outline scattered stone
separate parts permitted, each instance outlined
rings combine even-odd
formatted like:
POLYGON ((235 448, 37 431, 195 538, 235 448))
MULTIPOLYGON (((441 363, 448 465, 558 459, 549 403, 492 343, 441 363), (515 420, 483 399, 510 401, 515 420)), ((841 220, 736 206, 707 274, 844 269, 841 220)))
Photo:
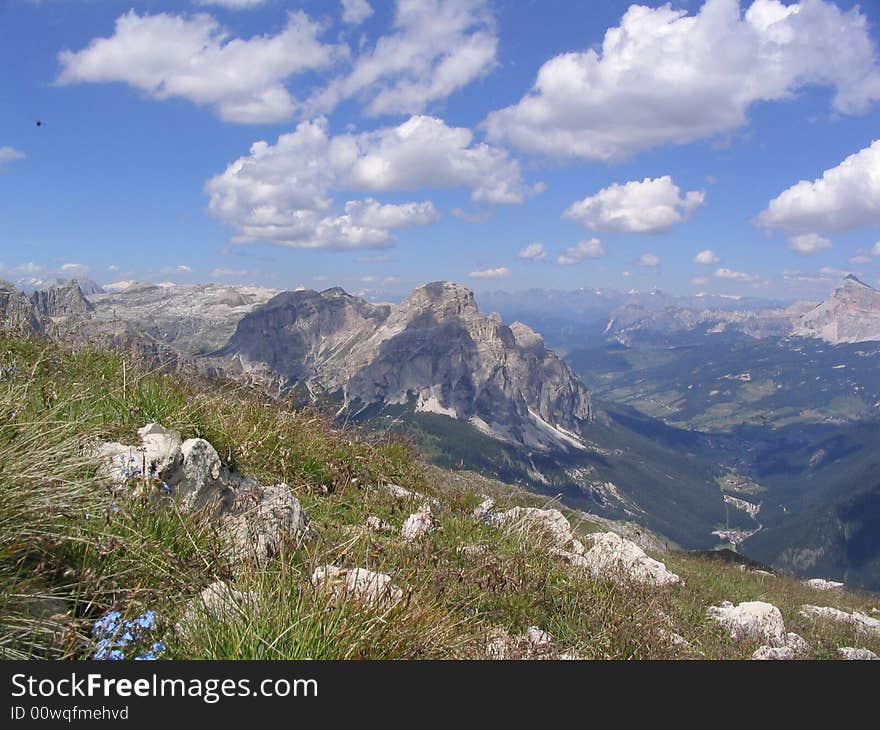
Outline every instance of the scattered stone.
POLYGON ((677 633, 664 628, 658 629, 658 634, 663 638, 667 640, 670 645, 674 647, 679 647, 686 648, 690 646, 690 642, 684 637, 677 633))
POLYGON ((410 515, 403 524, 401 531, 401 536, 404 541, 409 542, 417 541, 426 535, 436 527, 436 520, 430 504, 424 504, 417 512, 410 515))
POLYGON ((553 645, 553 637, 547 632, 536 626, 530 626, 527 630, 525 635, 527 640, 535 650, 542 651, 549 651, 553 645))
POLYGON ((858 611, 850 613, 831 607, 824 607, 809 605, 804 605, 800 612, 802 616, 815 619, 825 619, 854 626, 861 631, 874 635, 880 635, 880 620, 871 617, 858 611))
POLYGON ((776 576, 772 572, 764 570, 758 569, 748 571, 755 575, 760 575, 766 577, 775 578, 776 576))
POLYGON ((254 605, 256 601, 256 594, 252 592, 244 592, 233 589, 225 581, 216 581, 201 592, 199 596, 190 601, 185 608, 182 617, 177 625, 178 629, 184 632, 204 623, 205 618, 219 619, 231 615, 240 614, 244 608, 254 605))
POLYGON ((863 648, 842 647, 837 650, 844 660, 854 660, 858 661, 873 660, 880 660, 880 656, 870 650, 863 648))
POLYGON ((370 515, 365 519, 364 526, 368 531, 375 532, 390 532, 393 528, 390 524, 375 516, 370 515))
POLYGON ((570 553, 574 557, 569 559, 572 564, 585 566, 594 577, 608 577, 623 576, 625 579, 648 585, 663 586, 681 583, 681 578, 668 570, 663 563, 649 557, 634 543, 612 532, 591 535, 592 545, 581 555, 570 553))
POLYGON ((457 550, 457 552, 463 555, 477 557, 486 555, 490 549, 489 545, 483 544, 475 544, 473 545, 468 545, 460 546, 457 550))
POLYGON ((534 626, 528 628, 524 635, 514 636, 504 629, 498 627, 489 634, 485 650, 486 658, 491 660, 552 659, 564 658, 577 659, 576 655, 554 655, 553 650, 553 640, 551 635, 538 627, 534 626))
POLYGON ((786 646, 786 636, 784 622, 782 615, 778 608, 769 603, 757 601, 743 602, 736 606, 726 600, 718 607, 714 606, 707 609, 707 616, 713 619, 730 631, 731 639, 758 639, 764 641, 771 647, 781 647, 786 646))
POLYGON ((783 646, 773 647, 767 645, 763 645, 753 653, 752 660, 794 660, 806 654, 809 650, 809 646, 805 640, 796 633, 791 632, 786 634, 785 644, 783 646))
POLYGON ((240 560, 248 560, 261 564, 278 554, 283 544, 288 543, 298 546, 311 535, 308 519, 299 501, 293 495, 289 486, 284 483, 264 487, 252 479, 248 479, 234 492, 232 504, 219 520, 220 531, 228 543, 230 556, 240 560))
POLYGON ((389 576, 362 568, 346 569, 331 565, 326 565, 315 570, 310 579, 316 589, 326 591, 337 599, 354 599, 370 605, 388 604, 393 605, 401 601, 403 597, 403 590, 393 584, 389 576))
POLYGON ((190 508, 209 509, 214 508, 224 486, 220 479, 222 466, 220 458, 213 446, 206 440, 200 438, 186 440, 181 446, 182 463, 176 471, 169 475, 165 481, 170 487, 175 487, 185 506, 190 508))
POLYGON ((805 585, 815 589, 822 590, 831 591, 843 589, 846 585, 842 582, 831 581, 821 578, 812 578, 804 581, 805 585))
POLYGON ((787 646, 777 647, 772 647, 763 645, 752 654, 752 660, 792 660, 796 659, 796 654, 792 648, 787 646))
POLYGON ((381 486, 381 489, 396 499, 405 500, 421 500, 425 499, 424 495, 418 493, 392 483, 388 483, 381 486))
POLYGON ((573 539, 571 526, 567 518, 557 509, 542 509, 530 507, 515 507, 497 515, 499 523, 526 534, 538 533, 546 535, 560 548, 564 548, 570 545, 573 539))
POLYGON ((491 513, 495 505, 495 501, 492 497, 487 497, 474 509, 472 515, 475 520, 482 521, 486 519, 491 513))
POLYGON ((586 551, 586 549, 582 542, 573 538, 571 546, 571 552, 577 555, 583 555, 586 551))

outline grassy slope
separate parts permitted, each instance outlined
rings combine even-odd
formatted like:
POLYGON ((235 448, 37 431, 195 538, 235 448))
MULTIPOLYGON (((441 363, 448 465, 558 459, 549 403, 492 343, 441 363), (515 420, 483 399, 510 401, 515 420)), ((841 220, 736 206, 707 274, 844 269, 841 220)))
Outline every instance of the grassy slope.
MULTIPOLYGON (((112 607, 131 617, 151 608, 160 616, 157 632, 167 644, 166 658, 449 658, 482 656, 486 636, 495 626, 518 632, 537 624, 554 635, 560 648, 588 658, 748 657, 755 643, 735 643, 703 615, 707 606, 725 600, 768 600, 780 606, 789 627, 807 637, 815 657, 831 657, 838 645, 863 645, 880 652, 880 641, 860 639, 852 631, 800 620, 797 608, 805 602, 868 610, 877 603, 871 595, 821 594, 784 577, 768 577, 680 553, 664 557, 686 585, 660 591, 579 576, 548 554, 546 546, 473 521, 469 514, 484 493, 493 493, 502 505, 543 504, 546 500, 465 472, 450 473, 423 464, 405 442, 370 439, 353 430, 336 428, 315 413, 270 400, 241 387, 146 373, 116 354, 85 349, 73 352, 40 341, 0 338, 0 656, 89 657, 95 649, 88 633, 92 622, 112 607), (203 436, 212 442, 227 463, 267 483, 287 481, 311 517, 317 536, 298 550, 289 550, 261 570, 244 570, 223 560, 213 532, 167 499, 163 505, 133 497, 114 500, 95 480, 96 465, 85 455, 94 439, 133 439, 136 428, 151 420, 180 430, 184 437, 203 436), (362 566, 390 574, 407 598, 390 612, 349 603, 333 604, 310 587, 307 577, 316 565, 362 566), (401 503, 373 486, 389 480, 440 499, 440 527, 418 546, 405 545, 392 533, 368 533, 359 526, 372 514, 398 528, 416 505, 401 503), (256 594, 253 602, 181 635, 172 629, 188 600, 218 578, 256 594), (689 638, 691 647, 673 648, 659 630, 673 630, 689 638), (457 549, 468 544, 488 545, 485 554, 464 554, 457 549)), ((569 510, 578 531, 597 529, 569 510)))

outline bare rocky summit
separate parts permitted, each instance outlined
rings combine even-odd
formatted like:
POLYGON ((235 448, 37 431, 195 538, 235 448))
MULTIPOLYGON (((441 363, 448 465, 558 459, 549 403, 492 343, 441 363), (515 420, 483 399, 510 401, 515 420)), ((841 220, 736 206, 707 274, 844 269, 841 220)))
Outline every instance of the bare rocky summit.
POLYGON ((319 293, 312 291, 284 292, 243 317, 228 343, 215 353, 226 370, 281 378, 288 387, 300 385, 314 396, 338 396, 344 412, 354 413, 385 404, 412 405, 416 411, 432 412, 467 421, 492 437, 537 448, 581 448, 579 434, 592 418, 591 395, 563 361, 545 347, 542 338, 524 324, 505 325, 497 315, 486 316, 478 310, 472 291, 451 282, 435 282, 414 290, 400 305, 374 305, 336 288, 319 293))
POLYGON ((880 340, 880 292, 864 283, 853 275, 848 275, 830 298, 802 316, 795 329, 795 334, 819 338, 834 344, 880 340))

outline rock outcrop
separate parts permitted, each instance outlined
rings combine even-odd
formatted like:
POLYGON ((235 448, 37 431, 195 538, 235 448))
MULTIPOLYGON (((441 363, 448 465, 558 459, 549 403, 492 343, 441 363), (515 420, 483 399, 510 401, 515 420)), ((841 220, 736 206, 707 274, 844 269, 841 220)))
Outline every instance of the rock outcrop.
MULTIPOLYGON (((555 550, 556 554, 574 566, 585 570, 594 577, 622 581, 630 581, 641 584, 655 586, 667 586, 682 583, 681 578, 667 569, 665 564, 650 557, 636 544, 612 532, 588 535, 589 547, 580 546, 580 551, 555 550)), ((581 544, 574 540, 576 548, 581 544)))
POLYGON ((392 579, 387 575, 361 568, 345 569, 330 564, 315 569, 311 577, 311 582, 316 590, 325 592, 335 599, 359 601, 371 606, 394 605, 401 601, 404 595, 403 590, 393 584, 392 579))
POLYGON ((215 621, 239 614, 256 603, 257 597, 254 592, 244 592, 231 588, 225 581, 216 581, 207 587, 196 597, 185 606, 182 616, 176 627, 182 634, 194 630, 205 623, 206 619, 215 621))
POLYGON ((795 334, 820 338, 833 344, 880 340, 880 292, 864 283, 853 275, 848 275, 830 298, 823 302, 800 318, 795 329, 795 334))
POLYGON ((437 521, 430 504, 425 504, 416 512, 410 515, 403 524, 401 531, 401 538, 406 542, 415 542, 422 538, 435 529, 437 521))
POLYGON ((783 617, 778 608, 769 603, 758 601, 744 602, 735 606, 726 600, 719 606, 712 606, 707 611, 707 616, 715 620, 730 632, 731 638, 735 640, 746 639, 760 640, 770 647, 782 647, 786 645, 787 639, 783 617))
POLYGON ((863 648, 842 647, 837 650, 843 660, 854 660, 858 661, 871 660, 880 660, 880 657, 873 651, 863 648))
POLYGON ((97 445, 94 454, 101 464, 100 473, 123 495, 128 488, 140 491, 151 490, 160 496, 176 496, 184 508, 197 512, 212 520, 225 543, 226 554, 238 561, 244 560, 261 563, 277 554, 286 543, 298 544, 310 535, 309 521, 299 502, 285 483, 263 486, 254 479, 232 471, 223 465, 214 447, 207 440, 197 438, 182 441, 179 432, 151 423, 137 431, 140 441, 137 446, 111 442, 97 445))
POLYGON ((40 317, 32 305, 30 299, 19 291, 10 283, 0 280, 0 330, 6 330, 28 334, 33 334, 40 331, 42 325, 40 317))
POLYGON ((818 590, 832 591, 841 590, 846 586, 843 582, 830 581, 822 578, 814 578, 812 579, 808 579, 804 581, 805 585, 818 590))
POLYGON ((486 316, 478 311, 472 292, 451 282, 437 282, 416 289, 399 305, 374 305, 340 290, 283 292, 242 318, 229 342, 215 354, 226 368, 280 377, 288 387, 299 385, 315 396, 336 395, 343 401, 343 409, 353 414, 379 404, 409 404, 417 411, 432 412, 467 421, 493 437, 537 448, 583 448, 579 434, 592 418, 590 394, 563 361, 545 347, 541 338, 522 323, 508 328, 497 315, 486 316))
POLYGON ((77 280, 73 279, 62 285, 34 291, 31 297, 32 305, 37 313, 42 317, 50 319, 65 318, 73 318, 87 316, 95 309, 85 296, 77 280))
POLYGON ((836 608, 810 605, 804 605, 800 612, 803 617, 814 619, 827 620, 852 626, 864 633, 880 636, 880 620, 876 619, 858 611, 849 613, 836 608))
POLYGON ((520 533, 546 537, 557 547, 563 549, 571 545, 574 538, 571 526, 567 518, 558 509, 542 509, 530 507, 514 507, 495 516, 497 524, 503 525, 520 533))

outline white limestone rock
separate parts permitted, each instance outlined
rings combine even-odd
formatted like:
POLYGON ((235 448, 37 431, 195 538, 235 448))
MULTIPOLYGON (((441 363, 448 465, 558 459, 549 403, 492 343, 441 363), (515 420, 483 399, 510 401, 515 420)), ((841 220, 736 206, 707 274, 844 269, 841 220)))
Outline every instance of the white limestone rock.
POLYGON ((318 590, 325 591, 335 599, 352 599, 374 606, 386 604, 395 605, 403 599, 404 591, 392 583, 392 579, 387 575, 360 568, 346 569, 331 565, 326 565, 316 569, 311 576, 312 585, 318 590))
POLYGON ((859 630, 870 635, 880 635, 880 620, 874 618, 855 610, 850 613, 831 607, 824 607, 809 605, 804 605, 800 612, 802 616, 813 619, 824 619, 854 626, 859 630))
POLYGON ((486 519, 491 513, 495 506, 495 501, 492 497, 487 497, 474 509, 472 515, 475 520, 482 521, 486 519))
POLYGON ((433 513, 431 505, 425 504, 416 512, 410 515, 403 524, 401 531, 401 536, 404 541, 409 542, 414 542, 422 538, 434 529, 436 525, 436 519, 433 513))
POLYGON ((525 633, 525 637, 533 649, 539 651, 550 651, 553 646, 553 638, 551 634, 536 626, 530 626, 525 633))
POLYGON ((858 661, 873 660, 880 660, 880 656, 870 650, 863 648, 841 647, 837 650, 844 660, 854 660, 858 661))
POLYGON ((759 601, 743 602, 736 606, 726 601, 719 606, 713 606, 707 609, 707 615, 729 630, 732 639, 751 639, 763 641, 771 648, 786 646, 786 635, 784 621, 781 613, 778 608, 768 603, 759 601))
POLYGON ((264 487, 252 479, 245 479, 233 493, 231 505, 219 518, 219 530, 227 542, 229 555, 235 559, 262 564, 277 554, 286 543, 297 546, 310 536, 309 520, 298 499, 294 497, 289 486, 283 483, 264 487))
POLYGON ((752 660, 794 660, 805 655, 809 650, 809 646, 805 640, 796 633, 791 632, 786 634, 786 641, 784 645, 779 647, 772 647, 767 645, 763 645, 753 653, 752 660))
POLYGON ((570 545, 573 539, 571 526, 567 518, 557 509, 542 509, 530 507, 515 507, 497 515, 499 522, 503 525, 526 534, 543 534, 550 538, 557 547, 564 548, 570 545))
POLYGON ((381 486, 381 489, 394 498, 401 500, 423 500, 426 498, 419 493, 392 483, 386 483, 381 486))
POLYGON ((168 485, 174 487, 183 500, 184 505, 190 508, 208 508, 213 507, 223 487, 220 477, 222 465, 220 458, 213 446, 203 438, 187 439, 181 446, 182 463, 179 468, 165 480, 168 485))
POLYGON ((804 581, 805 585, 818 590, 832 591, 844 589, 845 584, 841 582, 831 581, 820 578, 812 578, 804 581))
POLYGON ((681 578, 667 569, 663 563, 647 556, 643 550, 634 543, 612 532, 591 535, 592 545, 581 555, 572 552, 573 558, 569 559, 572 564, 585 566, 593 576, 611 578, 620 577, 643 584, 658 586, 672 585, 681 583, 681 578))
POLYGON ((217 620, 225 617, 230 618, 243 615, 247 608, 253 606, 256 602, 256 594, 252 592, 244 592, 233 589, 225 581, 216 581, 203 590, 200 595, 193 599, 186 605, 182 617, 177 625, 177 629, 184 633, 204 623, 206 618, 217 620))
POLYGON ((388 523, 376 516, 370 515, 364 520, 364 527, 367 531, 374 532, 388 532, 394 528, 388 523))

